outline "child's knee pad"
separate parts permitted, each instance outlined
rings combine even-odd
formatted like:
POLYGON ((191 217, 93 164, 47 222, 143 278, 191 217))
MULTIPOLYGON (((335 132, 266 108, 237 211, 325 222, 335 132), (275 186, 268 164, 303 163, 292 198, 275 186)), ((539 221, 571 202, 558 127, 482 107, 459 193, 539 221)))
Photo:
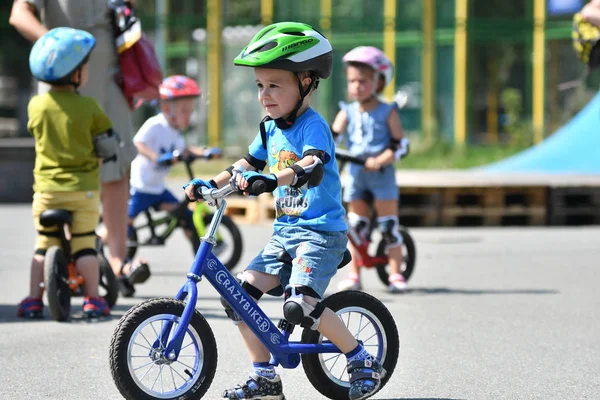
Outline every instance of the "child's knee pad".
POLYGON ((403 245, 403 238, 399 231, 399 222, 397 216, 394 215, 392 216, 377 217, 377 222, 383 238, 386 244, 386 249, 397 247, 403 245))
MULTIPOLYGON (((263 296, 263 292, 243 279, 243 274, 239 273, 235 278, 236 280, 248 294, 252 297, 257 301, 263 296)), ((234 323, 234 325, 239 325, 242 321, 238 314, 237 314, 225 299, 226 298, 221 297, 220 300, 223 307, 227 315, 234 323)))
POLYGON ((320 318, 325 308, 322 302, 319 302, 313 307, 304 300, 305 295, 312 297, 318 298, 318 295, 311 288, 304 286, 298 286, 286 289, 285 294, 285 301, 283 307, 284 318, 292 324, 301 326, 313 330, 317 330, 320 323, 320 318))
POLYGON ((370 228, 370 222, 369 218, 359 215, 353 212, 349 212, 347 215, 350 230, 351 229, 362 238, 366 238, 368 236, 370 228))

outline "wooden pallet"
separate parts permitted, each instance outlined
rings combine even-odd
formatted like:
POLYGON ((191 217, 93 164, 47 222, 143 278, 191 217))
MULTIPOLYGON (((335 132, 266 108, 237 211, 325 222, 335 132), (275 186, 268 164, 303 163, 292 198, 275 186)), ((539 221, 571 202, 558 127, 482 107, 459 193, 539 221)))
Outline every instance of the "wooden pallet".
POLYGON ((230 196, 227 200, 226 215, 230 216, 236 223, 257 223, 262 221, 259 203, 255 197, 230 196))
POLYGON ((398 213, 400 224, 410 227, 424 227, 439 226, 440 216, 440 212, 439 208, 406 207, 400 207, 398 213))
POLYGON ((475 207, 482 207, 509 208, 514 206, 529 207, 546 206, 547 189, 543 187, 517 187, 473 187, 451 188, 444 188, 443 193, 442 206, 475 207))
POLYGON ((548 201, 548 210, 549 208, 548 221, 548 225, 591 225, 600 223, 600 188, 580 186, 581 187, 569 187, 551 188, 549 192, 548 201))
POLYGON ((441 226, 509 226, 513 225, 524 226, 540 226, 546 224, 546 208, 542 206, 531 207, 513 206, 509 208, 499 207, 491 207, 487 208, 479 207, 456 207, 451 206, 445 207, 441 210, 441 226))

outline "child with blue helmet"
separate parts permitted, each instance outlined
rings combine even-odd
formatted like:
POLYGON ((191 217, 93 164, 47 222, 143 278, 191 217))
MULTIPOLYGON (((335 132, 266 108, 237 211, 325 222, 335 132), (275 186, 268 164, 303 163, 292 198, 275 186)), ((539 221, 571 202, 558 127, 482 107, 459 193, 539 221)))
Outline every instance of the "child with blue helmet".
POLYGON ((35 78, 50 85, 50 90, 31 99, 28 106, 28 129, 35 139, 36 160, 34 170, 34 192, 32 210, 34 226, 38 233, 31 267, 30 294, 19 304, 17 315, 26 318, 43 317, 43 289, 40 285, 44 279, 44 264, 45 252, 49 247, 60 244, 60 238, 53 236, 55 229, 42 226, 39 220, 41 212, 51 209, 63 209, 72 212, 71 235, 71 248, 76 267, 85 280, 83 312, 88 317, 109 316, 110 311, 106 301, 98 295, 99 267, 97 258, 95 228, 99 218, 99 157, 104 163, 117 165, 118 137, 112 130, 112 123, 94 99, 78 95, 77 89, 85 85, 88 79, 87 60, 95 45, 95 38, 87 32, 70 28, 56 28, 49 31, 35 42, 29 57, 30 69, 35 78))
MULTIPOLYGON (((360 235, 364 235, 369 231, 370 219, 370 208, 367 200, 372 196, 377 214, 377 222, 388 250, 390 271, 388 290, 392 292, 403 292, 406 288, 406 281, 400 270, 403 260, 402 247, 403 239, 399 231, 398 210, 399 191, 396 184, 394 162, 408 153, 408 142, 403 136, 403 132, 395 103, 388 104, 379 100, 378 96, 391 81, 393 74, 393 67, 391 62, 382 50, 369 46, 360 46, 347 53, 343 58, 345 65, 348 84, 348 95, 356 101, 349 104, 341 103, 342 106, 332 125, 332 133, 336 136, 346 131, 348 149, 352 153, 366 158, 365 166, 354 164, 347 165, 344 199, 348 204, 348 220, 350 227, 360 235)), ((361 290, 359 267, 352 261, 348 266, 350 272, 347 278, 338 285, 339 290, 361 290)))
MULTIPOLYGON (((321 79, 329 78, 332 67, 332 49, 328 40, 309 25, 295 22, 281 22, 262 28, 234 60, 234 64, 254 68, 258 97, 267 114, 246 156, 209 181, 195 179, 186 186, 186 195, 191 199, 198 199, 195 189, 199 187, 219 188, 234 180, 240 190, 250 193, 256 182, 262 182, 267 192, 272 192, 275 199, 276 216, 272 238, 238 278, 249 295, 258 300, 265 293, 284 292, 283 314, 290 323, 318 331, 337 346, 346 356, 349 381, 348 399, 353 400, 367 399, 379 390, 385 371, 377 359, 371 356, 354 337, 339 317, 320 302, 345 253, 348 241, 341 196, 341 183, 335 159, 335 146, 327 123, 309 104, 310 97, 321 79), (291 266, 285 265, 277 259, 282 250, 293 258, 291 266), (266 166, 269 174, 260 174, 266 166)), ((285 399, 281 378, 276 372, 268 350, 225 301, 226 313, 238 326, 252 363, 252 371, 244 382, 223 392, 222 398, 280 400, 285 399)))

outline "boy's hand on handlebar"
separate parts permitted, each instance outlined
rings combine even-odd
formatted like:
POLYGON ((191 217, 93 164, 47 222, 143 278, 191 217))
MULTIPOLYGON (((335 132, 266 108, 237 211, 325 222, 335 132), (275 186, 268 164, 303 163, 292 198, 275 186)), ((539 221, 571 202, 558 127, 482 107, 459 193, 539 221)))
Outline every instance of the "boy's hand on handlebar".
POLYGON ((178 161, 179 157, 179 152, 170 152, 162 154, 158 157, 156 161, 158 165, 163 166, 168 166, 172 165, 178 161))
POLYGON ((183 186, 185 193, 187 197, 190 201, 204 200, 200 193, 202 187, 210 188, 214 188, 210 181, 204 181, 206 180, 196 178, 192 180, 183 186))
POLYGON ((268 175, 264 175, 254 171, 246 171, 237 176, 237 186, 240 191, 243 191, 246 196, 253 194, 257 195, 264 192, 273 192, 277 188, 278 184, 277 177, 273 174, 268 175), (251 189, 255 187, 254 183, 259 181, 264 183, 264 186, 261 185, 263 189, 258 193, 257 193, 251 189))
POLYGON ((370 157, 365 160, 365 169, 369 170, 370 171, 379 171, 382 166, 382 164, 374 157, 370 157))
POLYGON ((207 159, 219 158, 222 156, 222 152, 220 148, 206 148, 203 153, 203 157, 207 159))

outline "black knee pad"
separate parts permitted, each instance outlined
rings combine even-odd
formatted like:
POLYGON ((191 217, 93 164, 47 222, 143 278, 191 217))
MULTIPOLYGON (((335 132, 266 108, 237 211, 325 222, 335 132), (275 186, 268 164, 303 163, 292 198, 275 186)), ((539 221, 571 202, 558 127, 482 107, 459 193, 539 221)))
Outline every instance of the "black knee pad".
POLYGON ((297 325, 314 330, 318 329, 320 322, 320 317, 326 307, 319 301, 314 307, 307 303, 304 299, 305 295, 319 299, 321 297, 311 288, 304 286, 300 286, 296 287, 287 288, 285 292, 285 301, 283 307, 284 318, 292 324, 297 325))
MULTIPOLYGON (((263 292, 259 289, 245 281, 239 278, 241 274, 235 277, 236 281, 242 286, 247 293, 257 301, 263 296, 263 292)), ((236 325, 240 323, 241 319, 237 313, 233 309, 226 300, 225 298, 221 297, 220 300, 223 307, 228 317, 233 320, 236 325)))

